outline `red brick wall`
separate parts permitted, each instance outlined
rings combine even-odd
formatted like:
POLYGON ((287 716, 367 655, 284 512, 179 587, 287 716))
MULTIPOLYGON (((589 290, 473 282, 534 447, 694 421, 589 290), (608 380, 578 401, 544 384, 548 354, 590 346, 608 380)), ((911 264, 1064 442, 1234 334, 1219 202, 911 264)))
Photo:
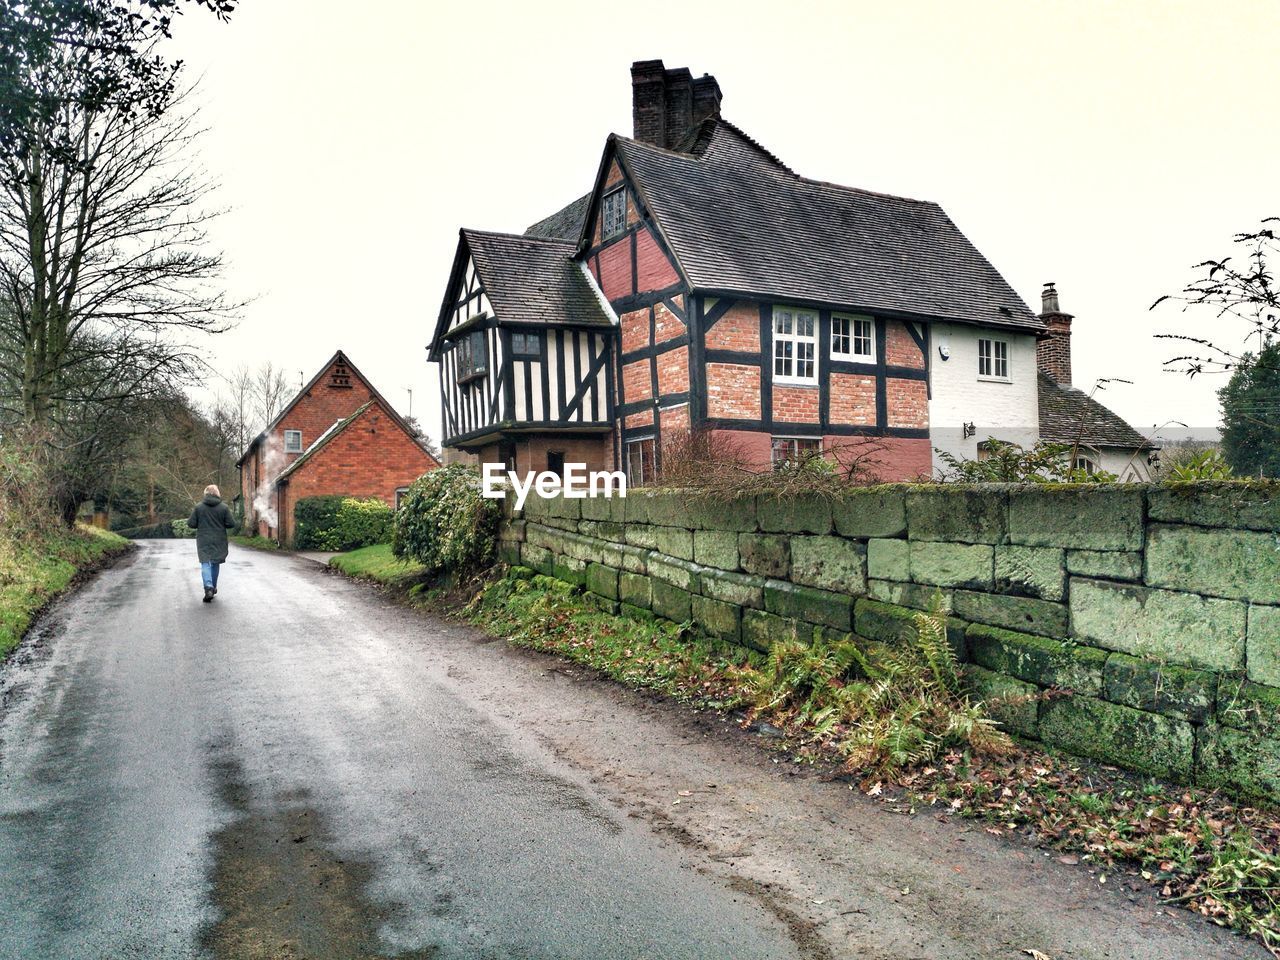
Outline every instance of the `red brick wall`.
POLYGON ((681 435, 688 436, 690 422, 688 404, 682 405, 659 411, 661 435, 664 443, 678 439, 681 435))
POLYGON ((707 415, 711 418, 761 420, 760 371, 758 367, 736 364, 709 363, 707 367, 707 415))
POLYGON ((722 349, 755 352, 760 351, 760 341, 759 330, 760 322, 758 305, 751 303, 737 303, 729 309, 711 328, 707 333, 705 342, 708 349, 722 349))
POLYGON ((516 444, 516 469, 521 473, 546 470, 548 466, 547 454, 552 451, 562 452, 566 463, 585 463, 588 470, 613 470, 613 445, 611 435, 568 435, 538 434, 516 444))
POLYGON ((646 358, 625 365, 623 369, 623 385, 625 402, 630 403, 652 398, 652 382, 650 361, 646 358))
POLYGON ((772 419, 776 422, 805 423, 819 423, 819 391, 817 387, 804 387, 775 384, 772 388, 772 419))
POLYGON ((654 413, 653 409, 647 409, 626 416, 625 421, 625 426, 630 429, 645 426, 650 426, 654 424, 654 413))
POLYGON ((600 274, 599 281, 600 286, 607 299, 611 301, 633 294, 630 246, 633 238, 627 237, 599 251, 600 274))
POLYGON ((293 537, 293 506, 303 497, 338 494, 362 498, 376 497, 394 506, 396 489, 410 484, 415 479, 437 465, 400 427, 380 404, 375 403, 344 430, 329 441, 292 475, 288 478, 282 498, 281 537, 287 544, 293 537))
POLYGON ((888 320, 886 324, 886 361, 888 365, 910 367, 922 370, 925 365, 923 353, 902 321, 888 320))
POLYGON ((662 303, 654 304, 655 330, 655 342, 660 343, 687 334, 687 326, 662 303))
POLYGON ((824 448, 833 456, 846 461, 851 455, 862 458, 876 479, 885 482, 911 480, 930 476, 932 472, 932 447, 928 439, 885 437, 873 437, 863 438, 843 436, 826 436, 824 440, 824 448))
POLYGON ((829 421, 833 423, 861 425, 874 425, 876 421, 876 379, 873 375, 834 373, 830 374, 829 421))
POLYGON ((638 288, 641 292, 664 289, 679 283, 679 277, 667 255, 662 251, 649 229, 645 226, 634 235, 637 243, 636 253, 638 288))
POLYGON ((649 345, 650 339, 650 314, 648 308, 622 313, 619 318, 621 330, 621 349, 623 353, 629 353, 649 345))
POLYGON ((927 387, 925 381, 890 378, 886 380, 887 425, 891 427, 927 429, 929 425, 927 387))
MULTIPOLYGON (((688 352, 686 348, 677 348, 657 356, 657 369, 659 392, 660 396, 664 396, 689 391, 689 369, 688 352)), ((628 393, 628 402, 632 399, 628 393)))

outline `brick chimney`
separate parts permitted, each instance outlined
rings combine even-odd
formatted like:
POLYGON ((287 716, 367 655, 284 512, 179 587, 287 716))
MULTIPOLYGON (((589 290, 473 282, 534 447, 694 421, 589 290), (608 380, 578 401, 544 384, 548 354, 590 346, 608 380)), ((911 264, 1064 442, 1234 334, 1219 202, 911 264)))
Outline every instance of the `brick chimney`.
POLYGON ((1060 310, 1058 293, 1053 282, 1047 282, 1042 292, 1042 311, 1040 317, 1047 327, 1047 335, 1037 342, 1037 367, 1056 382, 1067 386, 1071 385, 1071 328, 1073 316, 1060 310))
POLYGON ((662 60, 635 61, 631 66, 633 97, 633 139, 674 150, 685 140, 691 130, 704 120, 720 114, 721 91, 714 77, 706 75, 695 80, 688 68, 666 69, 662 60))

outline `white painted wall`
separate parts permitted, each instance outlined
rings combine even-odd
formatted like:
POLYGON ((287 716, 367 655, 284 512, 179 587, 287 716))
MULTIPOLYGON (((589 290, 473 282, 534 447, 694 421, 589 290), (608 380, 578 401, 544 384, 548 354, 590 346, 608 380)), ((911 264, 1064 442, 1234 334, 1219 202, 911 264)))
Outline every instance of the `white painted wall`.
POLYGON ((1015 333, 966 325, 938 323, 931 327, 931 359, 930 440, 934 450, 933 458, 935 473, 942 465, 936 450, 942 449, 958 457, 976 460, 978 443, 991 437, 1029 447, 1039 439, 1035 335, 1015 333), (980 379, 978 373, 978 340, 982 337, 1006 340, 1009 345, 1009 378, 1008 382, 980 379), (963 438, 963 425, 970 422, 976 426, 975 435, 963 438), (942 360, 940 347, 949 350, 949 359, 942 360))

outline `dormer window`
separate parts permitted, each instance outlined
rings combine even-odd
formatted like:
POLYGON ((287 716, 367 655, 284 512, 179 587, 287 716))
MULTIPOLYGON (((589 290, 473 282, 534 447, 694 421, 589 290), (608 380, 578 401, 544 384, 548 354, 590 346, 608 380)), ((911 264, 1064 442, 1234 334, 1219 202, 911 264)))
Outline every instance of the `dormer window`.
POLYGON ((626 189, 618 189, 605 195, 602 202, 602 240, 607 240, 618 236, 625 230, 626 222, 626 189))
POLYGON ((288 429, 284 431, 284 448, 286 453, 300 453, 303 451, 302 440, 302 432, 299 430, 288 429))
POLYGON ((457 345, 457 379, 460 384, 485 376, 487 370, 487 358, 484 331, 474 331, 461 338, 457 345))

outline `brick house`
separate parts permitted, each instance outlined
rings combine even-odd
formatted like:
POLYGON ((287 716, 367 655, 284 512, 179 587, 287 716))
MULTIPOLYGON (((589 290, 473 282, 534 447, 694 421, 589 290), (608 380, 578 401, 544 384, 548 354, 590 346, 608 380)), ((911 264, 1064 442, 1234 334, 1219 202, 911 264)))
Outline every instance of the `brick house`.
POLYGON ((345 495, 362 498, 376 497, 393 506, 415 478, 440 465, 416 434, 340 349, 250 444, 237 463, 246 529, 289 546, 293 539, 293 508, 301 498, 323 495, 345 495))
POLYGON ((518 469, 553 469, 566 460, 627 469, 631 483, 644 483, 661 464, 665 444, 694 429, 728 439, 759 468, 809 452, 870 463, 882 480, 909 479, 935 471, 935 448, 976 457, 978 440, 994 434, 1026 444, 1039 434, 1037 343, 1051 331, 936 204, 806 179, 720 114, 722 94, 715 79, 643 60, 631 66, 634 135, 608 137, 591 192, 518 235, 463 230, 429 349, 429 359, 440 364, 446 457, 508 462, 518 469))

